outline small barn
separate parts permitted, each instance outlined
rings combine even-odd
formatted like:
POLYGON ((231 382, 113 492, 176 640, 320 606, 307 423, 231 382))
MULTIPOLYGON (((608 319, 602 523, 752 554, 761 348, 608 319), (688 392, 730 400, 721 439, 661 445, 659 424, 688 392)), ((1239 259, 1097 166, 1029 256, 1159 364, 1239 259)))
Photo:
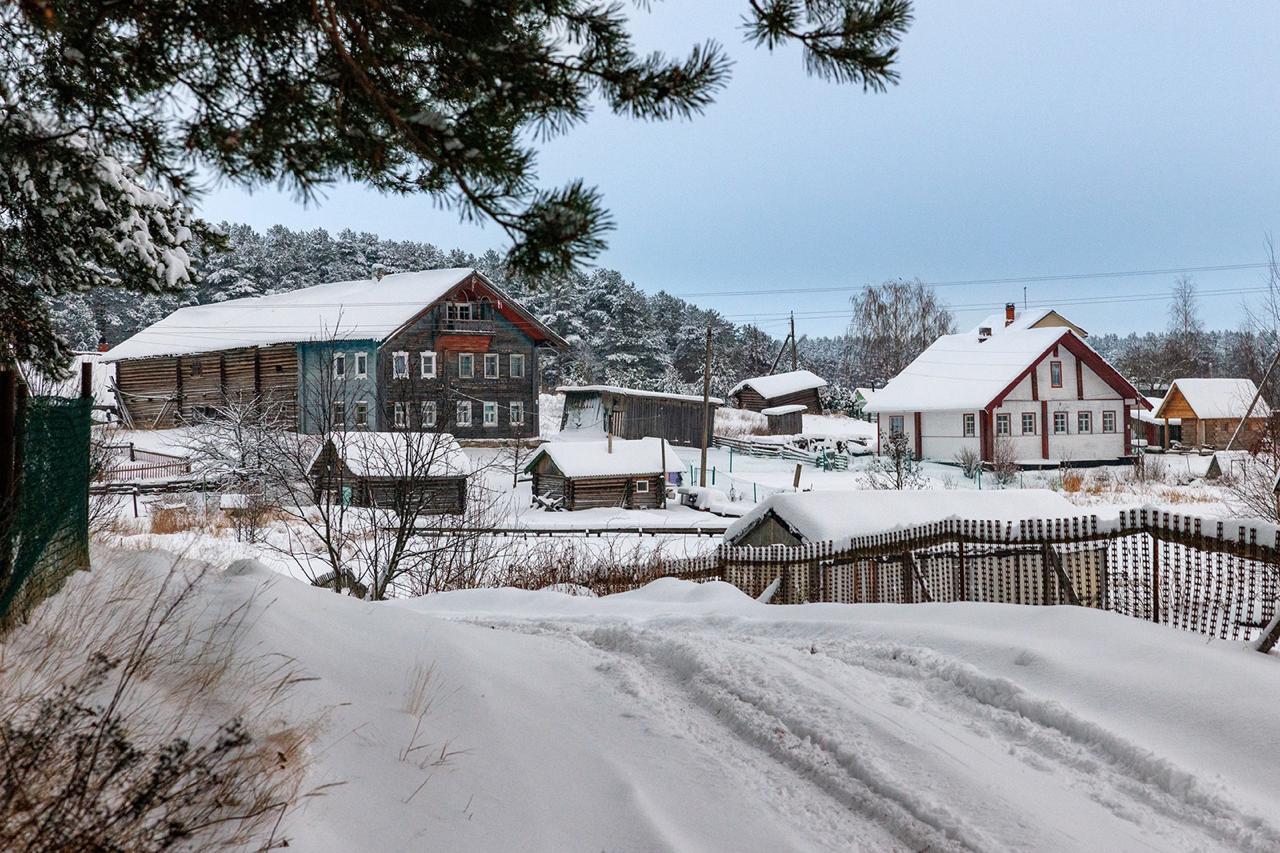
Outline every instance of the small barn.
POLYGON ((804 405, 812 412, 821 412, 820 390, 826 386, 827 382, 808 370, 795 370, 789 372, 746 379, 731 389, 729 396, 739 408, 760 412, 767 408, 796 404, 804 405))
POLYGON ((374 432, 359 432, 333 436, 325 440, 308 467, 318 502, 325 492, 336 495, 347 504, 360 507, 406 507, 425 515, 457 515, 465 511, 468 462, 456 439, 450 434, 374 432))
POLYGON ((803 403, 766 408, 761 412, 767 419, 768 435, 782 435, 789 436, 803 434, 803 414, 807 408, 803 403))
POLYGON ((566 397, 561 423, 561 431, 603 435, 607 433, 628 441, 660 436, 676 446, 702 447, 704 433, 708 444, 713 436, 716 411, 725 401, 715 397, 711 398, 705 434, 702 396, 649 391, 607 385, 562 386, 556 390, 566 397))
POLYGON ((1158 453, 1156 449, 1168 447, 1171 443, 1181 441, 1181 422, 1179 418, 1159 419, 1153 413, 1158 410, 1163 398, 1147 396, 1146 398, 1151 407, 1151 411, 1141 408, 1132 409, 1130 413, 1132 427, 1134 431, 1134 443, 1136 447, 1149 449, 1158 453))
POLYGON ((599 508, 651 509, 665 507, 665 483, 678 483, 683 464, 671 443, 656 438, 630 440, 614 439, 580 441, 563 439, 541 445, 524 470, 531 475, 535 503, 554 504, 569 510, 599 508))
MULTIPOLYGON (((1199 448, 1225 449, 1258 390, 1254 382, 1246 378, 1182 378, 1175 380, 1154 414, 1157 420, 1179 419, 1181 427, 1181 442, 1199 448)), ((1265 399, 1259 398, 1238 438, 1234 449, 1248 449, 1254 447, 1264 434, 1271 411, 1265 399)), ((1166 430, 1166 446, 1171 437, 1166 430)))

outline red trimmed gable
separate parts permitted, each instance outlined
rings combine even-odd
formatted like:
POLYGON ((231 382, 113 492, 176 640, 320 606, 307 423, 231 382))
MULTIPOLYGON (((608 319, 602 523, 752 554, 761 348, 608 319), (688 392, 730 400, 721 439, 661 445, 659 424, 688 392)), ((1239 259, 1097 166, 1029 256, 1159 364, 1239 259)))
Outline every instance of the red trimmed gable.
POLYGON ((1005 387, 984 409, 988 412, 1001 405, 1006 397, 1010 393, 1047 358, 1058 355, 1060 347, 1065 348, 1077 358, 1077 371, 1081 363, 1086 365, 1113 390, 1123 398, 1136 400, 1139 406, 1150 409, 1151 405, 1135 387, 1107 361, 1068 329, 1063 335, 1036 358, 1005 387))
POLYGON ((455 300, 462 295, 468 301, 477 302, 486 298, 497 307, 499 313, 538 344, 545 344, 557 347, 568 347, 567 343, 553 331, 542 323, 510 297, 502 293, 479 272, 473 272, 430 304, 426 305, 412 318, 384 340, 389 340, 414 324, 423 316, 442 303, 455 300))

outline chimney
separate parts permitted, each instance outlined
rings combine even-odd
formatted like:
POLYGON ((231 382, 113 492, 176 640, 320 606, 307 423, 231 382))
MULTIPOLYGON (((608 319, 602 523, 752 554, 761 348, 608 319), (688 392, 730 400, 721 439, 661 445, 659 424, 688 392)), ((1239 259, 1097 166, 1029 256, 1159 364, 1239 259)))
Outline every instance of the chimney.
POLYGON ((1014 321, 1016 308, 1015 303, 1009 302, 1005 304, 1005 325, 1006 327, 1014 321))
POLYGON ((110 346, 105 335, 101 335, 97 344, 97 351, 100 353, 106 353, 110 348, 110 346))

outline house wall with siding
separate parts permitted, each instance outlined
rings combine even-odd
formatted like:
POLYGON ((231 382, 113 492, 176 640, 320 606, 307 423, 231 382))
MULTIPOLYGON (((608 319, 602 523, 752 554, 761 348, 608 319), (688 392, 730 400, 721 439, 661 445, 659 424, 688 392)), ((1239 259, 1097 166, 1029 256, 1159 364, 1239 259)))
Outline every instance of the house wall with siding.
POLYGON ((368 429, 374 431, 384 428, 379 417, 377 389, 378 378, 376 368, 378 349, 375 341, 327 341, 298 344, 300 393, 299 418, 299 431, 306 433, 321 433, 328 427, 334 429, 356 429, 356 403, 363 401, 368 406, 368 429), (336 400, 344 403, 345 425, 333 423, 331 414, 325 411, 336 400), (334 376, 334 358, 339 352, 345 356, 345 380, 334 376), (367 357, 366 377, 360 377, 356 370, 356 356, 362 353, 367 357))

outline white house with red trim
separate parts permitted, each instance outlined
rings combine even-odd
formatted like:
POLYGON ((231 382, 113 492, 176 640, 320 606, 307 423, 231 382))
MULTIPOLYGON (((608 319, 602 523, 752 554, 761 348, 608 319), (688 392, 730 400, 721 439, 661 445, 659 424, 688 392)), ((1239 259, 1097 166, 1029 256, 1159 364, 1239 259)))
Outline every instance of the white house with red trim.
POLYGON ((1134 386, 1084 341, 1088 334, 1051 309, 1020 313, 1012 304, 968 332, 940 337, 870 400, 865 410, 877 418, 879 436, 898 431, 907 435, 918 458, 951 462, 964 447, 991 461, 997 442, 1009 442, 1014 457, 1022 464, 1035 465, 1064 461, 1097 462, 1118 460, 1131 455, 1130 409, 1151 407, 1134 386))

